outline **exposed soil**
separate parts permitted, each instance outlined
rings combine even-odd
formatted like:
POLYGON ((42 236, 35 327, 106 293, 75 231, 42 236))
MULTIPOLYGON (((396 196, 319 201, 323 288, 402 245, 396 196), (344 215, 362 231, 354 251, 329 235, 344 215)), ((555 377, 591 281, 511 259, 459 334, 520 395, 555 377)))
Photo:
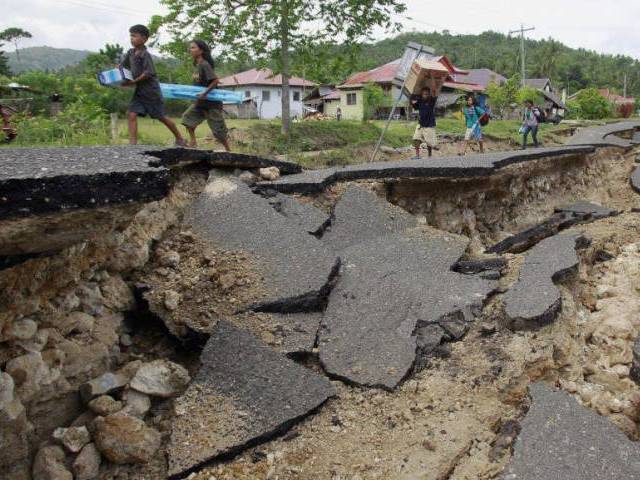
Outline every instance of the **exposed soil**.
MULTIPOLYGON (((463 340, 443 346, 424 369, 393 392, 359 388, 333 381, 339 394, 284 435, 189 476, 197 480, 266 479, 334 480, 399 479, 450 480, 497 479, 511 456, 511 446, 519 431, 518 422, 528 409, 527 386, 534 380, 544 380, 574 395, 584 405, 607 417, 634 441, 640 439, 640 387, 629 378, 633 343, 640 334, 640 214, 631 210, 640 207, 640 198, 627 183, 636 153, 604 149, 586 159, 572 156, 509 167, 491 178, 460 181, 434 181, 366 182, 370 188, 417 216, 423 235, 437 229, 468 238, 468 256, 477 257, 492 243, 547 218, 555 207, 578 200, 595 201, 625 213, 571 229, 591 237, 591 245, 580 253, 580 270, 562 281, 563 309, 555 323, 533 331, 513 332, 505 327, 501 294, 515 281, 526 254, 506 255, 509 264, 498 289, 463 340)), ((8 293, 0 295, 0 302, 17 318, 33 314, 42 302, 46 315, 65 312, 66 289, 81 281, 103 290, 100 302, 117 313, 131 309, 112 300, 130 297, 129 291, 108 295, 115 287, 127 284, 143 297, 151 312, 145 312, 143 301, 110 336, 109 354, 104 361, 111 370, 131 361, 169 358, 195 372, 199 365, 197 346, 220 318, 249 330, 268 344, 278 347, 278 326, 273 316, 265 313, 238 313, 238 307, 264 296, 264 284, 256 261, 245 253, 214 248, 180 225, 181 213, 204 184, 204 173, 183 176, 169 199, 146 208, 117 238, 70 249, 60 256, 22 265, 0 278, 8 293), (175 336, 188 340, 182 344, 168 334, 160 318, 175 336), (130 336, 130 342, 122 342, 122 334, 130 336)), ((161 479, 167 476, 164 445, 150 463, 142 466, 102 465, 101 479, 161 479)), ((161 433, 165 445, 178 401, 156 399, 146 421, 161 433)), ((320 196, 303 198, 328 212, 346 186, 337 184, 320 196)), ((321 371, 315 352, 296 359, 310 369, 321 371)), ((6 361, 14 353, 7 348, 0 351, 6 361)), ((93 339, 87 350, 105 340, 93 339)), ((437 155, 451 154, 444 145, 437 155)), ((87 374, 77 378, 78 383, 91 377, 87 374)), ((79 333, 70 340, 81 344, 79 333)), ((14 321, 0 316, 0 323, 14 321)))

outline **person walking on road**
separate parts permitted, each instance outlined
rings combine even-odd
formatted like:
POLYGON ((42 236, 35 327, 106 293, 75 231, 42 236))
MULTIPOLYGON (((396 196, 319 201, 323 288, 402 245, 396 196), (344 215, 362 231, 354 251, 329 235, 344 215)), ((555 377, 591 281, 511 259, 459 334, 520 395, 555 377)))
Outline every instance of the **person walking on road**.
POLYGON ((534 148, 538 148, 539 145, 537 136, 538 132, 539 124, 538 116, 535 110, 534 103, 530 100, 525 101, 525 106, 523 114, 523 124, 521 128, 521 132, 523 136, 522 145, 522 150, 527 149, 528 136, 531 132, 534 148))
POLYGON ((419 121, 413 137, 416 155, 413 159, 420 160, 420 150, 423 143, 427 145, 428 157, 432 157, 432 153, 437 144, 436 127, 436 109, 438 89, 435 79, 432 77, 431 86, 422 88, 420 96, 416 98, 411 99, 412 106, 418 110, 419 116, 419 121))
POLYGON ((476 99, 473 95, 469 95, 466 100, 466 104, 463 111, 466 127, 465 140, 462 152, 458 155, 465 155, 471 143, 476 142, 479 144, 480 152, 484 154, 484 149, 481 122, 481 117, 486 114, 483 109, 477 105, 476 99))
POLYGON ((214 71, 214 61, 211 55, 210 47, 202 40, 196 39, 191 42, 190 52, 193 59, 194 69, 192 74, 193 84, 197 86, 205 87, 204 91, 198 95, 198 99, 183 113, 182 123, 186 128, 190 137, 189 147, 197 147, 197 142, 195 132, 197 127, 206 120, 215 139, 221 143, 228 153, 230 149, 227 128, 224 119, 222 102, 208 100, 207 96, 213 89, 217 87, 220 81, 214 71))

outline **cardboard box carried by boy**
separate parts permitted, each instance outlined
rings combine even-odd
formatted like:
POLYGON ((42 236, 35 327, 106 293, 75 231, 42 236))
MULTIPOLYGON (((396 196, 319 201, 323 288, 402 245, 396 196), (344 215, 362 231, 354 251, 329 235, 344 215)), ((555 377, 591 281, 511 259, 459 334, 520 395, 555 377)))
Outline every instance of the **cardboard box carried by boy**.
POLYGON ((420 59, 413 63, 406 79, 405 88, 409 95, 418 95, 423 87, 432 85, 430 79, 434 77, 438 90, 446 80, 449 75, 449 72, 447 68, 439 62, 420 59))
POLYGON ((97 77, 100 84, 104 86, 116 87, 121 86, 124 82, 133 80, 132 72, 124 67, 117 68, 108 70, 99 73, 97 77))

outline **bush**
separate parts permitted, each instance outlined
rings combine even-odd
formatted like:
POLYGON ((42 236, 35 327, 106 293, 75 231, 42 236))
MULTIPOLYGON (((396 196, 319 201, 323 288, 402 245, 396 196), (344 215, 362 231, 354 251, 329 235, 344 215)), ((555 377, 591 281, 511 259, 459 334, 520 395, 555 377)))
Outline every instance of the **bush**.
POLYGON ((595 120, 608 118, 612 116, 612 104, 605 98, 595 88, 591 88, 580 91, 574 99, 568 102, 569 118, 578 119, 588 119, 595 120))
POLYGON ((33 116, 22 116, 17 119, 18 136, 15 143, 19 145, 55 145, 60 146, 98 144, 110 144, 109 122, 105 112, 100 106, 84 98, 79 98, 76 102, 66 107, 64 111, 55 117, 33 116))

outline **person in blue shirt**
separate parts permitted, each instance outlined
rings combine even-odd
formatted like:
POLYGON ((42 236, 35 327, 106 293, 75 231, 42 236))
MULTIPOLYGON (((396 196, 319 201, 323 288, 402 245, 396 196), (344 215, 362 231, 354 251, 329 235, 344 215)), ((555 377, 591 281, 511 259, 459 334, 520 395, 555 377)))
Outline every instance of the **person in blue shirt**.
POLYGON ((469 95, 466 100, 466 104, 463 111, 466 127, 465 140, 463 149, 460 155, 465 155, 471 143, 476 142, 479 144, 480 152, 484 153, 482 130, 480 122, 480 118, 485 114, 484 110, 478 106, 475 97, 471 95, 469 95))

